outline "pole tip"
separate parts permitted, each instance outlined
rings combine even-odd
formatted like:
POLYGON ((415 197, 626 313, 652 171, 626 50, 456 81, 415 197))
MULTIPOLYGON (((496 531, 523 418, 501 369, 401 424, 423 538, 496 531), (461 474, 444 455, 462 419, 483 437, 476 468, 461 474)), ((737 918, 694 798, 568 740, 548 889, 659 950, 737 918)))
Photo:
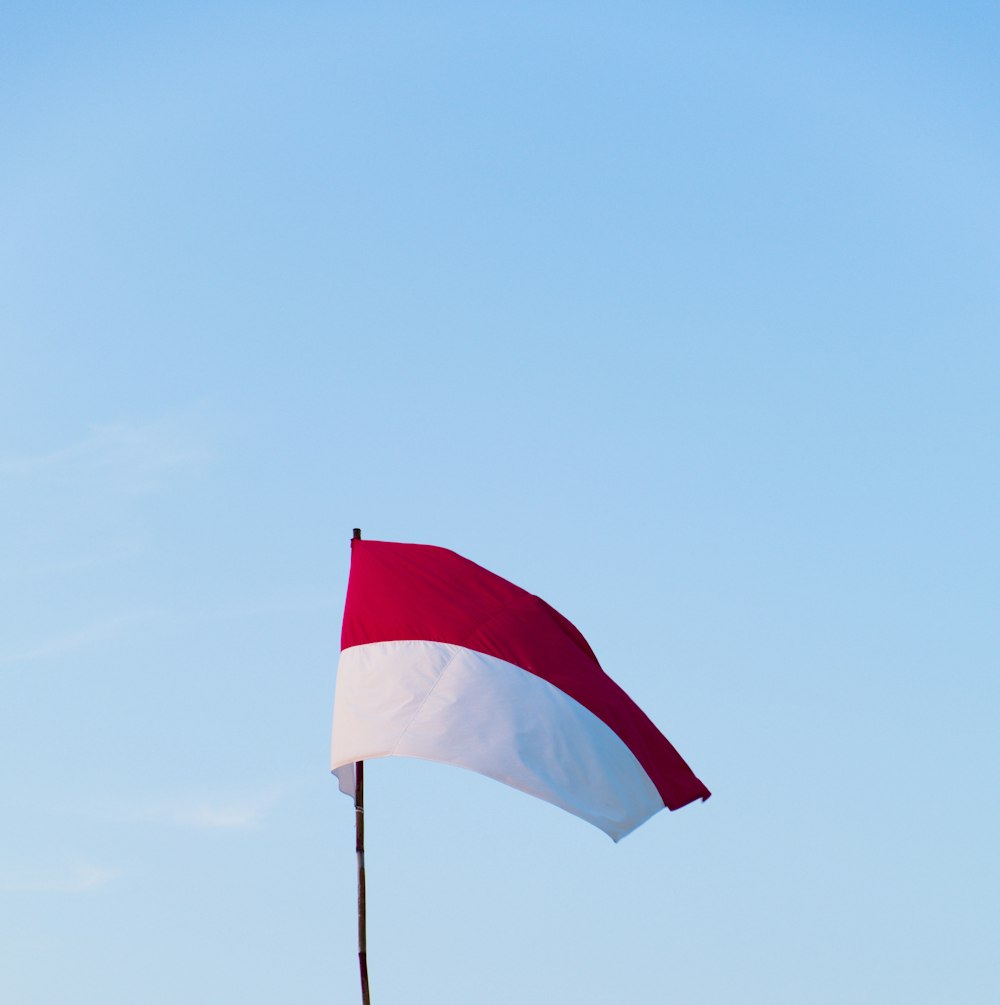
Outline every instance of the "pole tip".
POLYGON ((353 540, 361 540, 361 528, 353 528, 353 540))

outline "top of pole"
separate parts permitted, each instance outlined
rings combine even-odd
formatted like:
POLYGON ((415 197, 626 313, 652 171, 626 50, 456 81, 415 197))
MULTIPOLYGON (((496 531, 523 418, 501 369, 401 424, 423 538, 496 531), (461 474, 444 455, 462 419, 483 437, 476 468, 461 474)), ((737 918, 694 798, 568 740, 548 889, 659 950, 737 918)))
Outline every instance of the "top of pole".
POLYGON ((361 540, 361 528, 353 528, 353 535, 352 540, 361 540))

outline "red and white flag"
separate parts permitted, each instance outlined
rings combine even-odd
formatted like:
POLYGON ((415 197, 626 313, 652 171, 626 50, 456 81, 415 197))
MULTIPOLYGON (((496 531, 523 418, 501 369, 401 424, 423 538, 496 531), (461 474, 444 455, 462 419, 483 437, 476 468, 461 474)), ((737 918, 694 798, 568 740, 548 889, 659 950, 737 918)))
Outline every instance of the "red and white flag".
POLYGON ((474 770, 550 802, 596 825, 617 841, 666 806, 673 810, 711 794, 664 736, 630 698, 603 671, 588 643, 571 623, 541 599, 451 551, 437 547, 355 539, 352 543, 352 558, 343 625, 333 724, 332 765, 343 792, 354 795, 354 761, 397 755, 434 760, 474 770))

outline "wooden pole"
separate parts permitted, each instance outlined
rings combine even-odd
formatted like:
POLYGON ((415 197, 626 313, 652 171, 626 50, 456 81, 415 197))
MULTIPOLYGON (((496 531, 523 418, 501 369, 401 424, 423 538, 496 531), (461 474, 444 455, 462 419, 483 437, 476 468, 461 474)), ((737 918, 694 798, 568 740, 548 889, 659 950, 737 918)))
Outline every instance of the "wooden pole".
POLYGON ((355 765, 355 784, 356 840, 358 883, 358 925, 359 963, 363 1005, 370 1005, 369 982, 367 964, 366 925, 366 893, 365 870, 363 789, 364 784, 363 761, 357 761, 355 765))
MULTIPOLYGON (((358 953, 363 1005, 370 1005, 370 998, 367 962, 365 854, 364 843, 364 761, 356 761, 355 766, 355 800, 356 844, 358 886, 358 953)), ((356 527, 353 531, 353 541, 361 540, 361 531, 356 527)))

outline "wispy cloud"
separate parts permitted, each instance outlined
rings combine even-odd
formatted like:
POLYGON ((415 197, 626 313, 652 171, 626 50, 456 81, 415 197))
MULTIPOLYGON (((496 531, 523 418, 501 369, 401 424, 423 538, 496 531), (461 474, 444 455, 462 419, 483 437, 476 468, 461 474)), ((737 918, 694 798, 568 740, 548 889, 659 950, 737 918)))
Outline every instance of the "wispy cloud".
POLYGON ((198 614, 208 620, 216 621, 239 620, 249 618, 276 617, 302 615, 338 610, 343 604, 343 595, 329 594, 291 594, 287 596, 227 605, 202 611, 198 614))
POLYGON ((22 574, 36 579, 54 576, 61 576, 91 569, 114 562, 119 562, 137 558, 143 554, 144 543, 136 537, 122 537, 102 542, 100 548, 94 547, 93 542, 88 542, 91 550, 69 555, 61 554, 57 557, 34 558, 29 567, 21 570, 22 574))
POLYGON ((103 888, 119 874, 115 871, 89 863, 81 863, 72 867, 46 871, 34 870, 0 875, 0 892, 15 892, 67 894, 80 894, 89 893, 103 888))
POLYGON ((36 642, 5 652, 0 652, 0 666, 5 665, 28 663, 53 659, 98 645, 121 636, 128 627, 140 620, 149 616, 148 614, 132 614, 105 619, 76 630, 56 634, 36 642))
POLYGON ((94 425, 85 437, 68 445, 32 455, 0 458, 0 477, 39 477, 61 481, 94 483, 133 495, 158 490, 177 472, 207 460, 210 454, 189 419, 171 416, 145 423, 121 422, 94 425))
POLYGON ((214 830, 225 829, 245 829, 257 826, 281 798, 281 790, 273 785, 255 792, 224 796, 208 796, 186 797, 160 801, 142 808, 136 815, 139 819, 172 826, 214 830))

